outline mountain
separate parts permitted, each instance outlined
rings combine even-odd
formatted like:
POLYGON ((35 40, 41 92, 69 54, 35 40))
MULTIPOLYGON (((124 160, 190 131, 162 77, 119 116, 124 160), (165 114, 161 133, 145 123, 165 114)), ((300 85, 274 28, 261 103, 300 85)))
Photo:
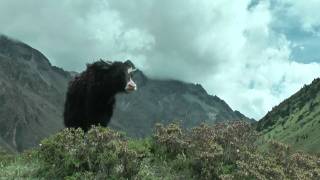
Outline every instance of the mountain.
POLYGON ((141 71, 137 71, 134 75, 133 79, 137 82, 138 87, 138 91, 128 94, 121 94, 117 97, 118 101, 111 125, 116 129, 124 130, 131 136, 142 137, 151 133, 155 124, 159 122, 160 123, 167 124, 173 121, 181 121, 182 125, 188 128, 193 127, 202 123, 211 123, 237 120, 254 121, 244 116, 238 111, 233 111, 228 105, 228 104, 216 96, 209 95, 201 85, 197 84, 186 83, 174 80, 153 80, 146 77, 141 71))
POLYGON ((314 80, 310 85, 306 85, 300 90, 289 98, 284 101, 277 106, 273 108, 270 112, 257 123, 257 130, 261 131, 264 135, 265 140, 271 139, 278 140, 291 145, 294 149, 299 150, 304 150, 310 152, 320 152, 320 83, 320 78, 314 80))
POLYGON ((10 39, 5 36, 0 36, 0 137, 12 148, 19 151, 26 149, 35 145, 43 138, 63 128, 61 121, 61 113, 63 109, 64 96, 67 86, 67 81, 71 78, 70 74, 57 67, 52 66, 46 57, 40 52, 25 44, 15 40, 10 39))
MULTIPOLYGON (((64 100, 68 82, 77 73, 73 72, 67 72, 60 68, 51 65, 49 61, 42 53, 23 43, 9 38, 5 36, 0 36, 0 145, 9 147, 14 150, 21 151, 37 145, 41 139, 63 128, 62 117, 64 100)), ((125 132, 130 136, 141 137, 151 133, 155 123, 160 122, 166 124, 175 120, 180 120, 183 126, 190 127, 200 124, 202 122, 214 123, 223 121, 242 120, 251 121, 239 112, 233 110, 222 100, 216 96, 211 96, 203 89, 201 85, 197 85, 173 80, 158 80, 150 79, 144 75, 142 71, 136 71, 134 78, 138 85, 138 91, 128 94, 119 94, 117 97, 117 102, 114 114, 110 126, 114 128, 125 132)))

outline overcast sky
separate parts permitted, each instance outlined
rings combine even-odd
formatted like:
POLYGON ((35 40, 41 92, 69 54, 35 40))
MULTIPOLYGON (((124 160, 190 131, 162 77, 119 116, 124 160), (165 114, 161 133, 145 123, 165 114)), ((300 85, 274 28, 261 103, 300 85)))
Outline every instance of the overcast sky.
POLYGON ((320 75, 320 0, 314 0, 176 0, 57 0, 53 1, 35 0, 0 0, 0 33, 25 42, 44 53, 54 65, 62 67, 67 70, 82 71, 86 63, 101 58, 112 60, 121 60, 130 59, 150 77, 178 79, 188 82, 201 83, 209 94, 216 95, 225 100, 233 109, 238 110, 248 116, 258 119, 262 117, 277 104, 320 75))

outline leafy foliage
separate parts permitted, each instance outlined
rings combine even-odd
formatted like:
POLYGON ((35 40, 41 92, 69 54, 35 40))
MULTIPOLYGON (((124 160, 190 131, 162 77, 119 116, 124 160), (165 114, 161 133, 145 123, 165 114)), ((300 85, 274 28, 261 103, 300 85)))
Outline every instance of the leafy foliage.
POLYGON ((73 176, 76 171, 76 176, 85 174, 88 175, 93 174, 100 178, 121 178, 119 177, 127 178, 132 177, 137 174, 139 169, 141 160, 140 155, 144 152, 139 152, 133 146, 128 146, 128 142, 121 133, 112 130, 108 128, 94 127, 86 134, 80 129, 65 129, 60 133, 50 138, 43 141, 39 150, 39 157, 43 163, 42 175, 51 177, 54 176, 62 177, 73 176))
POLYGON ((268 143, 268 148, 263 152, 259 151, 256 142, 258 135, 251 125, 244 122, 229 123, 210 125, 203 124, 190 130, 182 129, 179 124, 170 124, 166 126, 159 124, 155 127, 153 136, 145 139, 129 139, 123 134, 108 128, 94 127, 86 134, 81 129, 66 129, 47 139, 43 140, 39 148, 23 155, 26 165, 31 162, 37 162, 37 169, 32 171, 29 175, 34 178, 79 179, 320 179, 320 157, 301 152, 293 153, 290 147, 281 143, 274 141, 268 143))

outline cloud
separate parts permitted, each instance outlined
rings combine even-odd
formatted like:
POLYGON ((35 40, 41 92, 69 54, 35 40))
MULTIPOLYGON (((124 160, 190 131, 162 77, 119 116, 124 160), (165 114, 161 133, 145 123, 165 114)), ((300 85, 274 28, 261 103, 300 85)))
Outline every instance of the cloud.
POLYGON ((193 0, 165 0, 161 1, 153 0, 130 1, 118 0, 103 0, 89 1, 85 0, 71 1, 57 1, 53 2, 37 0, 22 1, 14 0, 0 1, 0 32, 19 39, 42 51, 55 65, 62 66, 67 69, 80 71, 84 68, 84 64, 100 57, 115 60, 132 59, 136 65, 151 77, 177 79, 189 82, 202 83, 209 93, 218 95, 234 108, 251 117, 260 118, 275 105, 295 92, 306 83, 310 83, 314 77, 319 76, 320 68, 318 63, 305 63, 291 57, 296 44, 289 39, 286 34, 276 29, 274 24, 281 24, 279 13, 284 11, 291 21, 298 16, 299 22, 307 22, 301 25, 305 30, 314 32, 319 23, 316 18, 298 11, 304 6, 298 3, 293 4, 286 0, 281 0, 282 5, 275 9, 272 2, 266 0, 252 2, 248 0, 231 1, 219 0, 212 1, 208 0, 199 1, 193 0), (291 7, 285 12, 286 6, 291 7))
POLYGON ((285 12, 285 15, 291 18, 295 18, 297 22, 301 24, 301 26, 305 31, 315 33, 319 35, 320 19, 320 14, 318 13, 320 6, 320 4, 318 0, 309 0, 308 2, 301 0, 293 0, 295 1, 289 0, 280 0, 276 2, 277 6, 275 9, 278 10, 285 12))
POLYGON ((0 29, 1 33, 17 38, 31 45, 40 50, 47 55, 54 64, 61 65, 68 69, 79 70, 83 68, 85 62, 95 59, 100 56, 114 51, 112 46, 122 24, 118 18, 116 12, 103 10, 107 8, 107 4, 103 3, 84 1, 62 1, 58 2, 37 0, 23 1, 14 0, 12 1, 0 1, 0 21, 2 25, 0 29), (111 41, 110 46, 107 48, 105 41, 111 41))

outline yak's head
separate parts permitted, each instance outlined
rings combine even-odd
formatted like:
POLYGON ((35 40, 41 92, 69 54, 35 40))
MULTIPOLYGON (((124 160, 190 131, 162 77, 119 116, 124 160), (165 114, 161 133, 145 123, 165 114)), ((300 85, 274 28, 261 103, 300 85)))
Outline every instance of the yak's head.
POLYGON ((136 69, 133 63, 129 60, 128 60, 124 62, 117 62, 105 61, 101 60, 99 61, 98 61, 88 65, 88 70, 95 73, 93 73, 95 77, 95 82, 102 83, 100 84, 105 84, 105 87, 114 92, 126 92, 128 93, 137 90, 137 86, 135 82, 133 81, 132 76, 133 72, 137 70, 136 69))
POLYGON ((136 71, 136 69, 133 63, 129 60, 127 60, 127 61, 123 63, 125 67, 125 71, 124 72, 126 81, 125 85, 126 83, 124 90, 127 92, 131 92, 137 90, 137 86, 135 82, 133 81, 132 77, 132 73, 136 71))

